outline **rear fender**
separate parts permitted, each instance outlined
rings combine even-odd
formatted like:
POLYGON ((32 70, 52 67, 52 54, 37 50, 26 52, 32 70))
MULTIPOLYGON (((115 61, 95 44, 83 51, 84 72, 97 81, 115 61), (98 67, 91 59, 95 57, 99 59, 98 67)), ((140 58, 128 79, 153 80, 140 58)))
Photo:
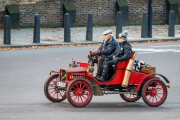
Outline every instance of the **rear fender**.
POLYGON ((147 75, 149 76, 142 77, 139 81, 137 86, 135 90, 135 92, 138 92, 145 82, 149 80, 150 79, 154 78, 159 79, 159 78, 151 75, 147 75))
POLYGON ((143 78, 139 81, 138 85, 135 90, 135 92, 138 92, 143 85, 143 84, 149 80, 156 79, 161 80, 159 77, 159 76, 163 78, 165 82, 169 84, 170 83, 168 79, 164 76, 160 74, 152 74, 148 76, 144 78, 143 78))
POLYGON ((151 74, 155 76, 156 75, 162 77, 166 82, 167 83, 169 84, 170 82, 166 77, 160 74, 151 74))

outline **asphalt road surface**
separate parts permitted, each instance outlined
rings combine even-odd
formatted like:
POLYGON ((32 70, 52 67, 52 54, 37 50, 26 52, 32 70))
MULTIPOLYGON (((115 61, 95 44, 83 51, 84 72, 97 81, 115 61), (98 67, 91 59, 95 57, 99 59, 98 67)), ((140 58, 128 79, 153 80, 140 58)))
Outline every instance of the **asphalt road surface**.
POLYGON ((136 59, 142 60, 151 65, 157 67, 157 73, 160 73, 164 75, 169 79, 171 83, 171 87, 168 91, 168 95, 165 103, 158 107, 150 107, 145 104, 141 98, 138 102, 131 103, 125 102, 121 99, 119 95, 115 95, 93 96, 93 97, 89 105, 83 108, 76 108, 70 105, 67 100, 60 103, 52 103, 45 97, 43 89, 45 81, 49 76, 48 74, 49 70, 58 70, 63 67, 67 67, 73 58, 77 61, 87 61, 87 55, 89 50, 96 50, 98 46, 80 47, 55 48, 47 49, 25 50, 9 51, 1 51, 0 54, 0 120, 52 120, 50 119, 58 120, 71 120, 69 119, 78 120, 82 119, 85 120, 115 120, 119 119, 124 120, 180 120, 180 51, 180 42, 170 42, 166 43, 146 44, 132 44, 134 52, 136 50, 138 54, 136 59))

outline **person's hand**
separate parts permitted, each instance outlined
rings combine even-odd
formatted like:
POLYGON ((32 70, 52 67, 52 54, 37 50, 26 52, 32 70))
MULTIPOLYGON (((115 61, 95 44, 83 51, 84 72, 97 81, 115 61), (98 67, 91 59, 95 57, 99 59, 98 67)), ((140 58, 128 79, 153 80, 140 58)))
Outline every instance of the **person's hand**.
POLYGON ((89 53, 87 57, 89 60, 91 57, 91 55, 89 53))
POLYGON ((96 51, 91 52, 96 55, 100 54, 100 50, 98 50, 96 51))
POLYGON ((91 56, 93 54, 93 50, 92 50, 89 51, 91 56))

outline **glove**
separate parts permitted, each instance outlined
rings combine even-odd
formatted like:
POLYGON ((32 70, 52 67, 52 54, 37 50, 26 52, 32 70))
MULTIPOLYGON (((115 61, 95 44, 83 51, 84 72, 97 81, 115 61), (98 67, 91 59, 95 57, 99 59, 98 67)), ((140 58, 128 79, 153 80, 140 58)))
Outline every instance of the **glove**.
POLYGON ((96 55, 100 54, 100 50, 98 50, 96 51, 91 52, 96 55))

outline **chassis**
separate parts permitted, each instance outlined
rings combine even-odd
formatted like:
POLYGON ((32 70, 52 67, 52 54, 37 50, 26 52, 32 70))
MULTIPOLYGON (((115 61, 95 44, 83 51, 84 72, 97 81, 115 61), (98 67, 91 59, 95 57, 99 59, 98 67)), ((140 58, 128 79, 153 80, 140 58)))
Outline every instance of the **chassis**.
POLYGON ((138 100, 142 97, 143 101, 148 105, 152 107, 156 107, 164 103, 168 94, 167 87, 170 88, 169 81, 166 77, 160 74, 146 74, 132 70, 129 79, 128 85, 127 87, 123 87, 121 86, 122 84, 126 68, 129 62, 129 60, 125 60, 127 61, 123 61, 116 63, 115 67, 111 67, 107 76, 109 80, 105 82, 98 81, 92 74, 93 70, 93 69, 89 63, 79 62, 75 63, 75 60, 71 66, 72 67, 64 68, 63 68, 58 71, 51 71, 50 74, 52 74, 47 80, 44 85, 44 91, 45 95, 50 101, 55 102, 60 102, 66 99, 66 97, 70 104, 76 107, 83 107, 89 104, 91 100, 93 95, 98 96, 102 96, 105 94, 119 94, 123 100, 127 101, 128 102, 134 102, 138 100))

